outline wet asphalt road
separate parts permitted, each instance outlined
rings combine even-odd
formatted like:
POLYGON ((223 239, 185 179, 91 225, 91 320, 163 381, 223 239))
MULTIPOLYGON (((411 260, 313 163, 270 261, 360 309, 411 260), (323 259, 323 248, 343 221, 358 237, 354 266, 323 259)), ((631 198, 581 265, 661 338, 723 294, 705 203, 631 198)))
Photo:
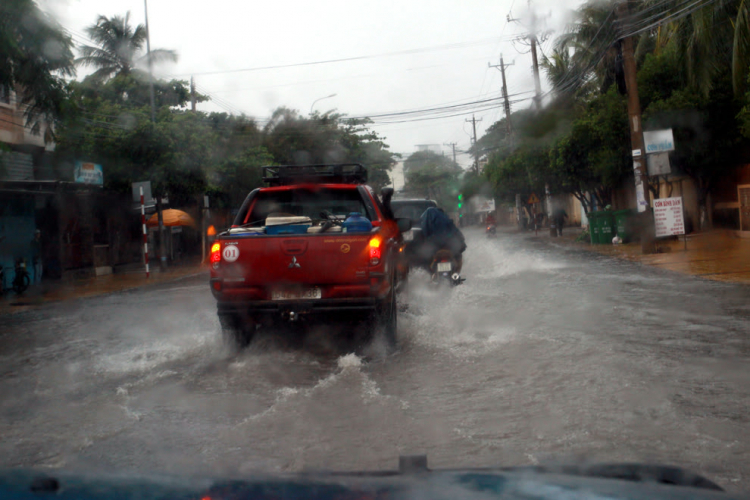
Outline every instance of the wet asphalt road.
POLYGON ((408 309, 400 314, 400 350, 385 357, 381 339, 354 355, 345 342, 333 340, 323 328, 304 336, 263 334, 244 352, 234 353, 222 342, 206 277, 188 279, 153 288, 64 303, 0 319, 0 465, 4 467, 41 467, 110 471, 240 474, 250 471, 344 470, 394 468, 399 454, 426 453, 433 467, 516 465, 556 462, 635 461, 681 465, 703 474, 732 491, 750 491, 750 289, 687 277, 512 235, 487 240, 480 232, 468 232, 464 271, 468 282, 455 290, 434 292, 423 286, 425 275, 412 278, 408 309))

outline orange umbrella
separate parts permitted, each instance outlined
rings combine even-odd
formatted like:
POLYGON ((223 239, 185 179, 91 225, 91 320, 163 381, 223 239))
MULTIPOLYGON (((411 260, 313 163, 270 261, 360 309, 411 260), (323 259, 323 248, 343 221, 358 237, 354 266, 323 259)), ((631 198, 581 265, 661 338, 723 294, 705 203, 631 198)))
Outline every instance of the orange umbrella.
MULTIPOLYGON (((163 219, 165 227, 184 226, 196 227, 196 224, 193 218, 187 213, 183 211, 174 209, 163 210, 163 219)), ((158 227, 158 214, 154 213, 147 221, 146 223, 148 227, 158 227)))

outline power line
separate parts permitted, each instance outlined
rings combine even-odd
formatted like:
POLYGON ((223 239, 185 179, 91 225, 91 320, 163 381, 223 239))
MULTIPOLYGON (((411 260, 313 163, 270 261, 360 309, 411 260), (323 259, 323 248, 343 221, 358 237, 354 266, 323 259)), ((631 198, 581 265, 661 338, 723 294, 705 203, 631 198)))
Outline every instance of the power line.
MULTIPOLYGON (((373 120, 394 117, 399 117, 403 116, 435 113, 444 112, 452 112, 462 108, 485 105, 489 103, 495 103, 504 98, 501 96, 480 100, 472 101, 456 104, 444 106, 437 106, 408 110, 374 114, 361 114, 350 118, 369 118, 373 120)), ((525 95, 523 94, 533 93, 532 91, 528 91, 515 94, 512 96, 525 95)))
POLYGON ((428 52, 456 49, 497 42, 498 38, 492 38, 471 42, 467 42, 441 45, 437 46, 375 54, 332 59, 279 65, 263 66, 226 70, 222 70, 176 74, 168 75, 173 77, 186 76, 202 76, 266 70, 318 65, 353 61, 413 54, 428 52))
MULTIPOLYGON (((595 54, 583 68, 576 68, 573 63, 561 80, 564 83, 546 94, 554 92, 563 93, 580 85, 582 81, 587 81, 589 72, 598 65, 615 42, 623 39, 652 29, 667 22, 672 22, 687 16, 717 1, 718 0, 687 0, 672 8, 679 10, 673 12, 669 9, 657 15, 641 19, 637 19, 641 12, 631 15, 627 23, 620 21, 620 27, 613 32, 601 48, 599 53, 595 54), (652 19, 658 19, 652 23, 652 19)), ((612 10, 600 27, 583 52, 589 52, 608 22, 614 14, 614 10, 612 10)), ((668 0, 663 0, 657 4, 644 10, 648 10, 668 4, 668 0)))

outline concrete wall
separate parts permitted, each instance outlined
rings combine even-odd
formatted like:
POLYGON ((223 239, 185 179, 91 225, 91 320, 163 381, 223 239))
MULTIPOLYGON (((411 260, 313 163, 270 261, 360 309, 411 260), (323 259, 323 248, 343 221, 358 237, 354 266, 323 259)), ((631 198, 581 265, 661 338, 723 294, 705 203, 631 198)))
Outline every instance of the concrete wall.
MULTIPOLYGON (((660 177, 658 189, 659 198, 676 197, 682 197, 687 219, 688 217, 697 228, 699 221, 698 192, 695 183, 691 178, 684 176, 670 176, 665 180, 660 177)), ((620 188, 613 193, 613 210, 632 209, 636 209, 635 185, 633 179, 629 179, 622 184, 620 188)))
POLYGON ((688 230, 691 228, 698 229, 700 218, 700 214, 698 202, 698 191, 695 183, 691 178, 684 176, 669 176, 666 181, 661 177, 658 187, 658 198, 681 197, 682 199, 686 218, 685 222, 688 230))
POLYGON ((729 175, 723 178, 712 192, 711 201, 711 212, 713 221, 716 227, 721 227, 733 229, 740 229, 740 217, 739 213, 740 205, 738 198, 738 186, 745 185, 750 185, 750 165, 745 165, 738 168, 729 175))
POLYGON ((582 222, 582 213, 583 211, 580 203, 574 195, 570 194, 560 194, 552 196, 552 208, 553 210, 558 207, 562 207, 568 215, 568 219, 566 221, 566 225, 580 226, 582 222))

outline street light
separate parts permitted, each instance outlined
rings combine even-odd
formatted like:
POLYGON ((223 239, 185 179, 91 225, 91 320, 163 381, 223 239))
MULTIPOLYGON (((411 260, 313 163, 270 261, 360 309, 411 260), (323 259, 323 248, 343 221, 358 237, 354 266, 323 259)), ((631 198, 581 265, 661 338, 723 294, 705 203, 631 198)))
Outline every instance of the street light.
POLYGON ((314 101, 313 102, 310 109, 310 114, 312 114, 313 113, 313 109, 316 103, 321 100, 334 97, 338 95, 335 93, 324 97, 319 98, 314 101))

